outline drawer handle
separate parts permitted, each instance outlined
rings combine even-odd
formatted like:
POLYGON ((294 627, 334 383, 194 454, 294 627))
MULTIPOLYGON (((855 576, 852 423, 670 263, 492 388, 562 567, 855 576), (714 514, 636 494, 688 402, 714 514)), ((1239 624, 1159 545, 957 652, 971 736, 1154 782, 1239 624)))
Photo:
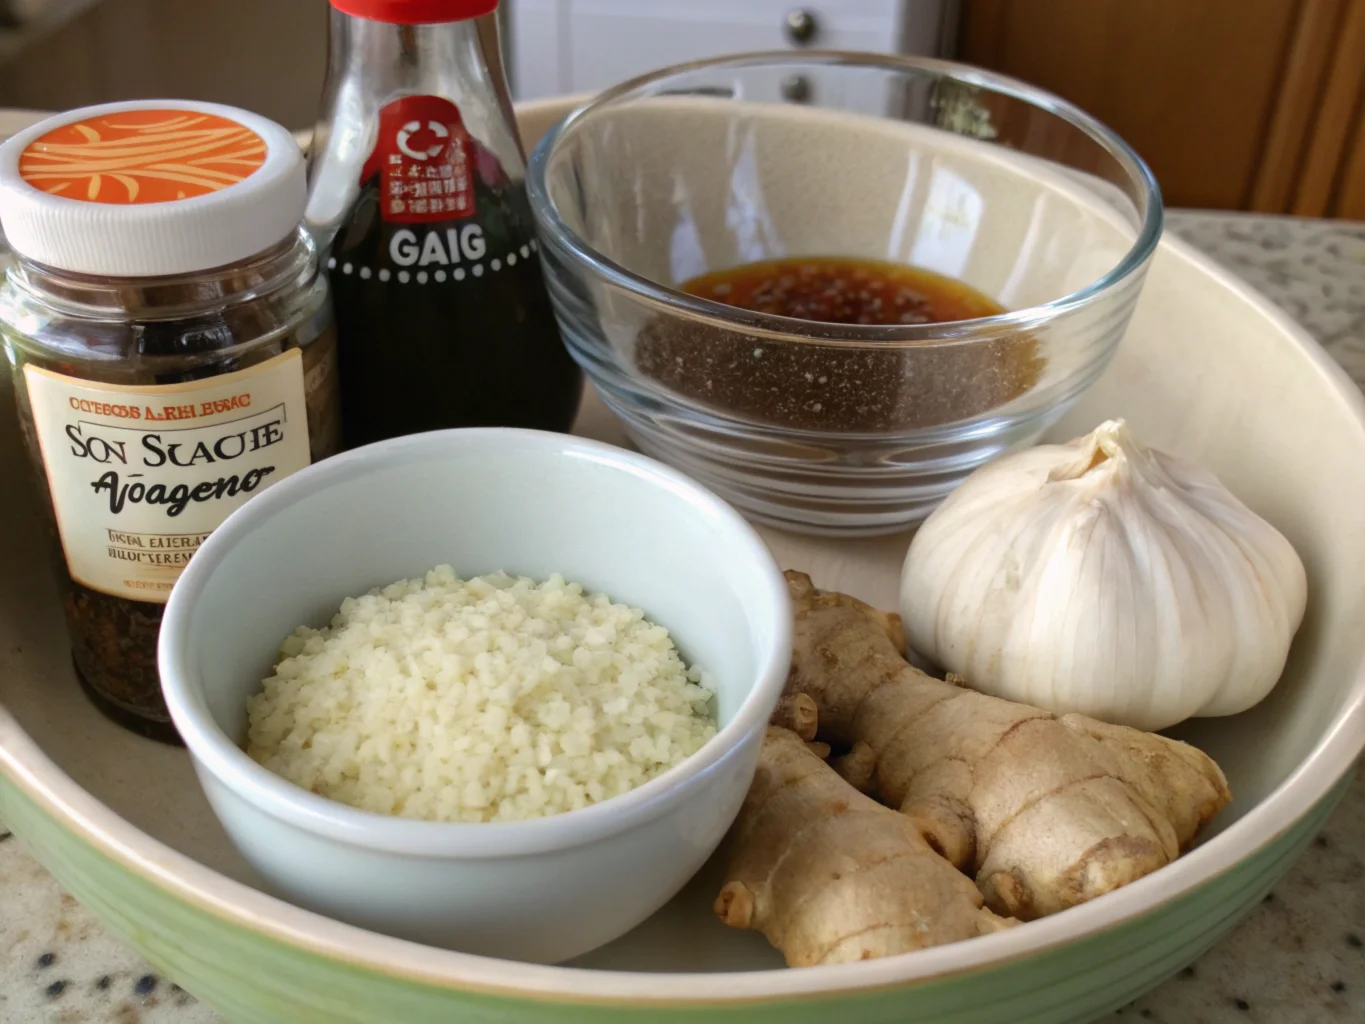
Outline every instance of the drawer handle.
POLYGON ((790 10, 785 19, 785 28, 787 36, 793 44, 800 46, 811 44, 817 34, 819 26, 817 18, 812 11, 801 8, 790 10))
POLYGON ((807 103, 811 99, 812 89, 809 79, 805 75, 794 74, 784 78, 780 84, 780 88, 783 98, 789 102, 801 104, 807 103))

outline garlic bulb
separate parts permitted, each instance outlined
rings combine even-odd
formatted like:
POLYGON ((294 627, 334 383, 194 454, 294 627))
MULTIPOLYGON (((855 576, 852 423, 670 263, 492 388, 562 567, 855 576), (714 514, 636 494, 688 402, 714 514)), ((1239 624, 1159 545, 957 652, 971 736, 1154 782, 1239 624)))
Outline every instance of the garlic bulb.
POLYGON ((1076 712, 1116 724, 1156 731, 1193 716, 1233 715, 1258 703, 1276 683, 1306 606, 1306 576, 1301 560, 1285 537, 1241 503, 1209 472, 1138 443, 1121 419, 1067 444, 1040 446, 1004 457, 975 471, 920 527, 906 556, 901 585, 901 609, 910 642, 921 653, 984 692, 1059 713, 1076 712))

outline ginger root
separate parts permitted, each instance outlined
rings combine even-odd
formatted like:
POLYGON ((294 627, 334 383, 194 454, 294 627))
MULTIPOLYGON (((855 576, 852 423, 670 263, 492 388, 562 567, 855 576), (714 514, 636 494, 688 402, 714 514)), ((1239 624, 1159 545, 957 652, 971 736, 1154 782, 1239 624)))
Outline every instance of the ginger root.
POLYGON ((875 789, 882 802, 899 809, 947 860, 973 876, 988 906, 997 913, 1027 920, 1050 914, 1101 895, 1165 866, 1190 845, 1199 829, 1231 799, 1225 777, 1212 759, 1188 744, 1075 715, 1057 716, 930 677, 906 662, 897 647, 899 622, 845 594, 819 592, 804 573, 787 572, 796 618, 793 660, 787 691, 808 694, 818 706, 819 737, 840 747, 865 744, 875 759, 875 789))
POLYGON ((828 761, 831 751, 829 744, 819 741, 805 741, 806 749, 823 761, 828 761))
POLYGON ((713 906, 718 917, 730 927, 760 930, 792 967, 883 957, 972 937, 1010 925, 983 907, 982 896, 972 882, 929 848, 912 821, 852 789, 792 731, 771 725, 767 730, 756 776, 727 842, 726 881, 713 906))
POLYGON ((870 793, 875 781, 876 759, 875 751, 865 743, 857 741, 848 752, 834 759, 831 764, 837 774, 861 793, 870 793))
POLYGON ((814 741, 816 737, 818 718, 818 709, 813 699, 802 693, 782 695, 770 719, 770 724, 782 727, 795 733, 803 740, 814 741))

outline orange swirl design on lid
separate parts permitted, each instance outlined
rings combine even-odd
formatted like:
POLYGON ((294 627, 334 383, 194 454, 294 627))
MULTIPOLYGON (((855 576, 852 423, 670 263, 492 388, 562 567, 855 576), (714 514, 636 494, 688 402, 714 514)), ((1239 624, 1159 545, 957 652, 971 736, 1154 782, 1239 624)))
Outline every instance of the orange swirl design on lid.
POLYGON ((166 202, 206 195, 243 181, 264 164, 267 145, 257 133, 237 122, 215 114, 173 109, 143 109, 117 112, 72 122, 46 133, 29 144, 20 155, 19 174, 29 184, 48 193, 80 201, 122 205, 166 202))

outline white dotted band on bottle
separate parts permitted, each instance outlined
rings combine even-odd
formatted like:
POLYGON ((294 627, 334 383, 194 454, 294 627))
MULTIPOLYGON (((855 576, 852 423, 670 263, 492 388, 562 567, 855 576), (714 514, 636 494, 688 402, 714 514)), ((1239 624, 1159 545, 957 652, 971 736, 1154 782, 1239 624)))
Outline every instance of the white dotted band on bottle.
MULTIPOLYGON (((468 274, 480 278, 485 272, 485 264, 480 262, 454 267, 448 271, 444 269, 410 271, 405 269, 394 272, 387 267, 373 268, 346 261, 339 263, 336 257, 330 257, 326 263, 328 271, 339 269, 343 275, 354 275, 366 281, 372 277, 383 283, 395 279, 400 283, 406 284, 414 281, 418 284, 425 284, 431 281, 442 283, 448 279, 461 282, 468 274)), ((493 257, 486 265, 489 271, 498 272, 505 265, 509 267, 515 266, 518 261, 528 259, 532 252, 538 251, 537 241, 533 239, 516 250, 509 252, 501 257, 493 257)))

